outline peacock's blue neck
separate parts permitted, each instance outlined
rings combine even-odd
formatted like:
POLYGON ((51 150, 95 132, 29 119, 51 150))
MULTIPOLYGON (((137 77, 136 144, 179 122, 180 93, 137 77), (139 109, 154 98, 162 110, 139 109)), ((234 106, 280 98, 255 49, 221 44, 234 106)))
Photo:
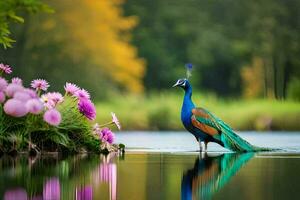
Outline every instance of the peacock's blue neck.
POLYGON ((187 84, 185 88, 184 87, 185 92, 181 113, 181 119, 184 125, 187 126, 191 123, 192 109, 196 107, 195 106, 191 99, 192 95, 192 88, 188 82, 187 83, 187 84))

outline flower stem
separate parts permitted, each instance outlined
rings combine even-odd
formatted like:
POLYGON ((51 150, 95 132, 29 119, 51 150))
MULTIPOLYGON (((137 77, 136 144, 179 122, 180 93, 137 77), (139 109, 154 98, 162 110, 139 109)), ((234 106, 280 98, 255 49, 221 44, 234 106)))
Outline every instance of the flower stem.
POLYGON ((101 128, 102 128, 106 126, 108 126, 114 124, 114 122, 112 121, 101 125, 98 126, 101 128))

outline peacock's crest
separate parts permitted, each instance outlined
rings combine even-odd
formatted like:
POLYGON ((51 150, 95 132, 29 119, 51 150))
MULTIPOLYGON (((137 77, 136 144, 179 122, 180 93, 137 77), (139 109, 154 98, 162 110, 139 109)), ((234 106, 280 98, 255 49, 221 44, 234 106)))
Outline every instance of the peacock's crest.
POLYGON ((188 79, 192 76, 192 72, 191 74, 193 66, 192 63, 188 63, 185 65, 186 69, 186 78, 188 79))

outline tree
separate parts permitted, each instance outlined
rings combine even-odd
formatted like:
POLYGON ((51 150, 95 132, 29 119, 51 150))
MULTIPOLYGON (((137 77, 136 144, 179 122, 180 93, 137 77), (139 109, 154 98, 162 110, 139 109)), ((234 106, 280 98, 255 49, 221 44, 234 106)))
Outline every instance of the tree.
POLYGON ((247 76, 240 76, 245 66, 249 66, 256 59, 261 60, 263 65, 262 76, 262 95, 271 98, 284 98, 286 91, 286 87, 292 76, 299 76, 300 27, 299 14, 300 1, 290 0, 266 0, 240 1, 228 0, 224 1, 214 0, 207 1, 187 0, 166 0, 162 1, 156 0, 150 2, 146 0, 128 0, 124 7, 127 15, 136 15, 140 18, 140 22, 134 31, 134 38, 133 42, 139 49, 139 55, 147 60, 147 71, 145 79, 145 85, 148 90, 154 89, 167 88, 172 82, 184 74, 183 69, 184 62, 192 62, 195 66, 193 80, 198 89, 212 91, 223 96, 235 96, 243 93, 247 88, 243 89, 247 84, 242 85, 242 78, 247 76))
POLYGON ((129 43, 131 35, 130 31, 137 22, 136 18, 132 17, 123 17, 122 12, 121 1, 117 0, 81 0, 71 1, 49 0, 48 4, 55 9, 55 14, 50 16, 44 14, 40 14, 36 17, 29 17, 26 26, 21 30, 14 31, 20 40, 14 49, 3 52, 3 59, 17 67, 17 71, 23 77, 26 73, 27 81, 37 76, 48 79, 56 89, 67 81, 71 81, 83 86, 87 89, 91 90, 92 95, 98 98, 103 98, 109 92, 114 90, 132 93, 143 93, 143 87, 142 81, 144 74, 144 60, 137 57, 137 49, 129 43))
POLYGON ((47 5, 43 3, 39 0, 2 0, 4 1, 0 1, 0 44, 2 44, 4 48, 11 47, 12 47, 12 43, 16 41, 10 37, 11 33, 10 28, 10 24, 11 22, 24 23, 24 18, 20 16, 20 13, 34 13, 40 11, 45 11, 50 12, 52 11, 47 5))

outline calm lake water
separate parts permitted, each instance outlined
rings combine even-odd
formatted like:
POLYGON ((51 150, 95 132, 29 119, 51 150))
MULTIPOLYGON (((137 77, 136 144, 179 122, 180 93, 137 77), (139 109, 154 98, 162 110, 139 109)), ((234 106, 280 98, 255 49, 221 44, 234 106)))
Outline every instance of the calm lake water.
POLYGON ((14 199, 18 200, 27 199, 75 199, 79 200, 102 199, 121 199, 127 200, 160 199, 164 200, 191 199, 299 199, 300 191, 300 132, 291 133, 287 132, 264 133, 250 132, 239 133, 247 140, 256 145, 281 148, 281 151, 265 153, 248 153, 242 154, 232 153, 215 144, 209 144, 207 155, 197 152, 198 146, 192 135, 185 132, 124 132, 117 135, 118 141, 127 145, 126 154, 121 156, 112 154, 107 156, 91 155, 79 155, 67 157, 53 156, 46 156, 30 159, 25 156, 19 156, 15 158, 4 156, 0 157, 0 199, 14 199))

